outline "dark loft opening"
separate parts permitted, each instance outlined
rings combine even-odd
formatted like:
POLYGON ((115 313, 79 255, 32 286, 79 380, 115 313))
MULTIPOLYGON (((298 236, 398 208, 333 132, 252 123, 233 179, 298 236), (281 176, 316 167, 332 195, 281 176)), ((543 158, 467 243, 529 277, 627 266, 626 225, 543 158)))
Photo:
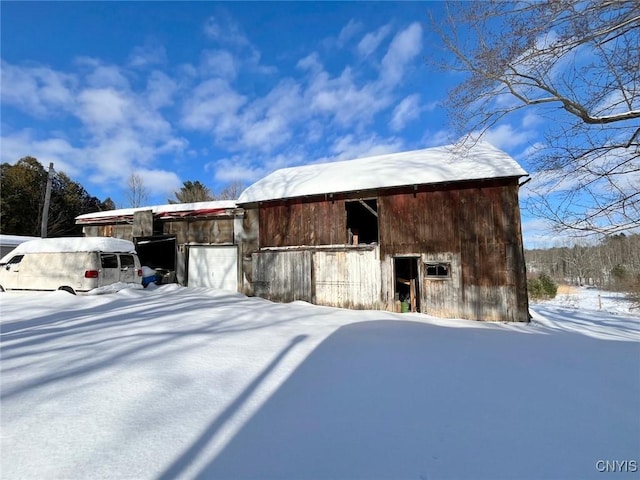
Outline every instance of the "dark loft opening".
POLYGON ((378 212, 376 199, 348 201, 344 204, 346 205, 347 229, 349 244, 355 245, 359 244, 378 243, 378 212))
POLYGON ((175 237, 148 237, 136 239, 136 250, 140 259, 141 264, 157 270, 162 270, 175 271, 176 249, 176 241, 175 237))

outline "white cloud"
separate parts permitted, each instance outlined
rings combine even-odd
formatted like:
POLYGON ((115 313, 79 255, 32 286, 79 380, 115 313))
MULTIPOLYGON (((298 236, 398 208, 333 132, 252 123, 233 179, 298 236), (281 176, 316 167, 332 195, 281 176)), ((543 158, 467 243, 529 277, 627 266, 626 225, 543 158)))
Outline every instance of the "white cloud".
MULTIPOLYGON (((482 139, 501 149, 506 150, 512 149, 520 146, 528 142, 535 137, 535 131, 524 129, 517 129, 509 124, 503 124, 490 129, 489 129, 482 134, 482 139)), ((477 131, 476 133, 471 135, 477 135, 477 131)))
POLYGON ((69 108, 73 101, 73 92, 78 79, 73 75, 57 72, 47 67, 38 66, 28 67, 18 66, 2 61, 0 70, 1 78, 1 100, 3 104, 11 105, 30 115, 39 116, 48 116, 69 108))
POLYGON ((454 133, 447 129, 441 129, 435 132, 426 131, 421 140, 423 147, 424 148, 447 145, 454 143, 457 139, 454 137, 454 133))
POLYGON ((218 79, 212 79, 201 84, 195 88, 192 95, 185 103, 183 107, 182 122, 187 128, 199 130, 215 130, 217 134, 224 136, 233 133, 237 123, 236 119, 239 109, 247 102, 247 98, 239 94, 225 81, 218 79))
POLYGON ((407 123, 418 118, 421 112, 420 99, 420 94, 413 94, 406 97, 397 105, 392 114, 392 118, 390 124, 390 128, 394 131, 398 131, 403 129, 407 123))
POLYGON ((102 134, 106 131, 116 128, 124 124, 127 117, 125 111, 128 107, 128 100, 119 92, 111 88, 102 88, 100 89, 88 89, 81 92, 78 96, 78 115, 85 124, 95 133, 102 134))
POLYGON ((348 134, 336 140, 331 147, 331 151, 335 154, 335 160, 346 160, 398 152, 403 150, 404 146, 402 139, 393 137, 387 139, 383 139, 374 134, 363 138, 356 138, 353 134, 348 134))
POLYGON ((354 37, 363 27, 362 23, 359 22, 353 19, 351 19, 346 26, 342 28, 337 40, 338 45, 342 47, 354 37))
POLYGON ((174 103, 174 96, 178 89, 178 85, 173 79, 163 72, 159 71, 152 71, 147 80, 146 93, 146 98, 151 108, 156 109, 170 105, 174 103))
POLYGON ((231 80, 237 76, 238 71, 237 61, 229 51, 225 50, 207 50, 202 53, 202 65, 201 70, 206 74, 231 80))
POLYGON ((262 99, 256 101, 250 106, 242 117, 242 135, 243 145, 267 151, 281 145, 291 138, 293 125, 301 118, 307 115, 301 92, 301 86, 291 80, 285 80, 279 84, 262 99))
POLYGON ((162 45, 149 43, 142 46, 135 47, 129 57, 129 66, 136 68, 140 68, 155 65, 161 65, 166 63, 167 61, 166 51, 162 45))
POLYGON ((182 182, 176 173, 164 170, 155 170, 139 169, 134 172, 142 177, 143 185, 148 189, 155 194, 161 194, 162 196, 169 197, 183 185, 182 182))
POLYGON ((543 122, 543 119, 539 116, 533 113, 529 112, 527 112, 524 116, 521 122, 522 127, 526 128, 530 128, 540 124, 543 122))
POLYGON ((207 170, 214 170, 214 176, 217 181, 227 183, 238 181, 247 184, 253 183, 264 175, 266 171, 264 167, 253 165, 251 161, 244 157, 240 156, 236 156, 229 158, 221 159, 207 165, 207 170))
POLYGON ((386 54, 381 63, 381 79, 385 85, 395 86, 402 81, 407 65, 415 59, 422 49, 422 28, 418 22, 414 22, 405 29, 397 34, 393 39, 386 54))
POLYGON ((308 70, 313 73, 318 73, 323 70, 323 66, 319 59, 318 52, 313 52, 305 57, 298 61, 297 68, 304 70, 308 70))
POLYGON ((239 24, 232 19, 229 15, 223 14, 223 18, 212 16, 209 17, 206 22, 204 28, 204 32, 207 37, 221 43, 239 46, 241 47, 250 45, 249 40, 243 32, 239 24))
POLYGON ((107 89, 130 90, 130 83, 120 67, 113 65, 105 65, 99 64, 94 66, 92 71, 85 78, 86 83, 92 88, 101 89, 107 89))
POLYGON ((81 172, 81 162, 83 158, 83 154, 82 150, 74 147, 66 140, 58 138, 51 138, 43 140, 34 139, 30 131, 26 130, 9 135, 2 135, 0 145, 0 154, 2 163, 8 163, 13 164, 25 156, 31 156, 37 158, 40 163, 45 167, 53 161, 55 170, 64 172, 71 176, 75 175, 81 172))
POLYGON ((384 25, 374 32, 366 34, 359 43, 357 47, 357 51, 361 56, 366 57, 372 54, 379 46, 382 42, 389 34, 391 30, 391 25, 384 25))
POLYGON ((339 77, 331 79, 327 73, 323 71, 317 74, 312 80, 306 93, 310 100, 310 109, 315 112, 331 114, 338 124, 342 126, 365 125, 373 121, 374 115, 388 106, 392 100, 389 94, 380 90, 375 83, 367 83, 360 87, 356 85, 350 68, 346 68, 339 77))

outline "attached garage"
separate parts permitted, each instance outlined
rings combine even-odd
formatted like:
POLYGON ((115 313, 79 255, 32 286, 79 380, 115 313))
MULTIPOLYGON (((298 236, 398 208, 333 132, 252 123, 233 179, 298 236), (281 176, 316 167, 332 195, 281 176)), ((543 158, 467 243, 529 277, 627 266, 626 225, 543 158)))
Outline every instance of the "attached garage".
POLYGON ((238 291, 238 249, 236 245, 225 246, 205 245, 190 245, 188 249, 188 280, 187 285, 190 287, 201 287, 221 289, 233 291, 238 291))

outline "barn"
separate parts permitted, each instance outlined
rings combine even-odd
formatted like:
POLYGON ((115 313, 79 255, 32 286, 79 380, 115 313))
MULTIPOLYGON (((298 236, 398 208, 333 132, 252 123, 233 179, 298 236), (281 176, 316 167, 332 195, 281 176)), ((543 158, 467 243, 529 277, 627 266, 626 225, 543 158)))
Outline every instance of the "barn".
POLYGON ((142 264, 155 269, 162 274, 167 282, 176 282, 183 285, 238 290, 241 283, 241 271, 239 267, 238 233, 242 231, 243 212, 234 201, 215 201, 184 204, 175 204, 123 209, 84 214, 76 217, 76 224, 83 225, 83 234, 90 237, 105 236, 126 239, 134 242, 142 264))
POLYGON ((246 189, 236 203, 244 210, 242 244, 244 292, 282 302, 304 300, 315 304, 348 308, 422 312, 440 317, 525 322, 529 320, 524 257, 518 196, 520 179, 528 174, 508 155, 484 141, 469 146, 453 145, 330 163, 314 164, 277 170, 246 189))

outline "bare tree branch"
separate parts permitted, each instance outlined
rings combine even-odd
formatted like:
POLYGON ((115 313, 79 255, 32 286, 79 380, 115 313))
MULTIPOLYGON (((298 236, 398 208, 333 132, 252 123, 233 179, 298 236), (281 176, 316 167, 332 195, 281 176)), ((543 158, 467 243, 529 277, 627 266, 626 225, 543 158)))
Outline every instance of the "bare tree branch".
POLYGON ((482 2, 448 2, 446 22, 432 20, 432 28, 439 36, 446 55, 429 60, 444 69, 466 74, 462 82, 451 91, 447 104, 451 119, 459 136, 474 132, 482 134, 516 112, 526 108, 547 119, 544 138, 527 162, 534 170, 533 180, 525 187, 532 190, 526 205, 532 212, 553 222, 557 230, 609 233, 640 228, 640 67, 640 3, 632 0, 523 0, 516 2, 490 0, 482 2))

